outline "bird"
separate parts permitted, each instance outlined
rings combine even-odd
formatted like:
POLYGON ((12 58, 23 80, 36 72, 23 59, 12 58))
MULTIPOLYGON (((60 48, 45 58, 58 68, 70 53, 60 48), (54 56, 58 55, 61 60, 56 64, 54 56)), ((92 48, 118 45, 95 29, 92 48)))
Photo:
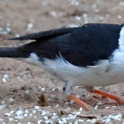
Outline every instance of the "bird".
POLYGON ((82 100, 76 97, 73 93, 72 87, 77 86, 82 86, 89 91, 115 100, 121 104, 124 104, 124 100, 120 97, 110 93, 94 89, 95 86, 105 86, 112 85, 124 82, 124 24, 119 24, 97 23, 89 23, 78 27, 62 28, 55 29, 29 34, 22 36, 9 39, 12 40, 21 40, 19 41, 27 40, 31 40, 31 42, 22 45, 17 47, 0 47, 0 57, 5 57, 14 59, 29 63, 38 66, 42 68, 47 72, 54 76, 65 83, 63 89, 66 95, 70 100, 74 100, 78 105, 82 107, 86 110, 89 110, 89 106, 82 100))

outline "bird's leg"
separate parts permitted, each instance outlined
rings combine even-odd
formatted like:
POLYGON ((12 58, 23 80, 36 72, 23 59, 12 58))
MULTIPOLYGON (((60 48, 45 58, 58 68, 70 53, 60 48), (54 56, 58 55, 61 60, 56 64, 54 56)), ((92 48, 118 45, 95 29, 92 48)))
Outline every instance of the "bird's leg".
POLYGON ((110 98, 116 101, 120 104, 124 105, 124 99, 121 98, 115 95, 108 93, 98 90, 93 90, 94 93, 102 95, 102 96, 110 98))
POLYGON ((96 90, 96 88, 94 91, 93 87, 87 86, 84 87, 87 89, 87 90, 96 94, 98 94, 102 96, 110 98, 116 101, 120 104, 123 104, 124 106, 124 99, 121 98, 115 95, 108 93, 105 92, 100 90, 96 90))
POLYGON ((89 106, 84 102, 75 96, 76 95, 70 94, 69 97, 69 99, 75 101, 76 103, 87 111, 89 110, 89 106))
POLYGON ((76 95, 71 94, 72 89, 71 91, 73 84, 72 82, 67 82, 69 83, 66 83, 65 87, 62 89, 64 90, 66 95, 68 95, 70 100, 72 100, 78 104, 78 105, 82 107, 87 111, 89 110, 89 105, 88 105, 84 102, 75 96, 76 95))

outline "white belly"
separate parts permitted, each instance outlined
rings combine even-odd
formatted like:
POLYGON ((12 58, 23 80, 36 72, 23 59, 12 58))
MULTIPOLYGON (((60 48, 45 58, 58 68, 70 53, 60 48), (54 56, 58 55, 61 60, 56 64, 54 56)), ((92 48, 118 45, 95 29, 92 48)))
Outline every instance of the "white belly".
POLYGON ((38 57, 35 53, 31 53, 29 58, 25 59, 19 59, 26 62, 31 63, 35 65, 43 67, 46 70, 60 79, 61 79, 67 82, 70 81, 72 82, 73 86, 103 86, 115 84, 124 82, 124 55, 121 53, 123 52, 116 51, 115 53, 114 51, 114 56, 112 61, 110 62, 107 60, 100 61, 99 63, 94 66, 85 67, 81 67, 75 66, 68 62, 62 58, 58 58, 54 60, 46 59, 44 59, 43 64, 41 60, 40 62, 38 57))
POLYGON ((69 81, 75 82, 72 84, 79 86, 79 85, 86 86, 103 86, 110 85, 118 83, 120 83, 124 82, 124 65, 123 65, 119 63, 112 62, 108 62, 108 60, 103 61, 99 64, 95 66, 91 66, 84 68, 86 67, 81 67, 75 66, 69 63, 64 61, 62 58, 59 58, 55 60, 56 61, 47 59, 45 61, 45 65, 48 71, 54 74, 55 74, 64 80, 69 81))

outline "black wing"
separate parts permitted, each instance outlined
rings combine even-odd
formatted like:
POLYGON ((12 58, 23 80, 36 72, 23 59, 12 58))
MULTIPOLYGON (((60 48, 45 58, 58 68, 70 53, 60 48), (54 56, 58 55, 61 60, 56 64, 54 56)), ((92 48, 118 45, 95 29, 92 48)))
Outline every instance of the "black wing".
POLYGON ((76 28, 77 27, 73 28, 65 28, 57 29, 46 31, 42 31, 38 33, 35 33, 23 36, 9 39, 10 40, 36 40, 43 39, 41 40, 45 39, 49 39, 54 37, 63 35, 71 32, 75 30, 76 28))
POLYGON ((108 59, 112 54, 113 51, 118 48, 118 44, 119 34, 121 27, 121 25, 111 24, 88 24, 81 27, 75 28, 66 29, 62 29, 45 32, 38 34, 30 35, 19 38, 19 39, 23 40, 32 39, 36 40, 36 41, 23 46, 19 48, 20 50, 24 52, 24 51, 28 54, 29 54, 33 52, 37 54, 41 59, 42 61, 44 57, 45 58, 54 59, 60 56, 61 56, 66 60, 72 64, 74 65, 86 67, 86 66, 93 65, 100 60, 108 59), (50 35, 50 39, 49 37, 50 35))

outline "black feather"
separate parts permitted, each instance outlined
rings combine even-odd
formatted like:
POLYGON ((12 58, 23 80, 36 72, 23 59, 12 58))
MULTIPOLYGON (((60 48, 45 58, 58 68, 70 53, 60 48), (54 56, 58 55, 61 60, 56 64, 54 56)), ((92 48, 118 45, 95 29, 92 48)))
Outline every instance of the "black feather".
POLYGON ((19 37, 13 38, 8 39, 10 40, 36 40, 40 39, 44 40, 45 39, 49 39, 54 37, 63 35, 71 32, 75 30, 77 28, 63 28, 59 29, 56 29, 48 31, 47 31, 36 33, 31 34, 19 37))
POLYGON ((20 37, 18 38, 11 38, 14 40, 35 40, 35 41, 25 45, 17 48, 16 51, 20 53, 20 56, 17 57, 26 57, 30 55, 30 53, 36 53, 41 60, 41 61, 45 58, 51 59, 55 59, 59 56, 61 56, 66 60, 72 64, 75 65, 84 67, 93 65, 100 60, 105 60, 110 58, 115 49, 118 49, 118 44, 119 34, 122 27, 122 25, 114 24, 87 24, 81 27, 71 28, 66 28, 53 30, 42 32, 37 33, 20 37))
POLYGON ((93 65, 100 60, 109 59, 109 58, 112 54, 113 51, 118 48, 118 44, 119 34, 121 29, 121 25, 111 24, 88 24, 81 27, 66 29, 68 30, 66 34, 64 31, 63 30, 65 29, 62 29, 62 35, 61 32, 60 34, 61 30, 59 30, 60 32, 59 33, 55 33, 54 37, 46 39, 43 38, 39 36, 39 37, 36 41, 23 46, 19 48, 20 50, 31 53, 33 52, 37 54, 41 59, 45 58, 54 59, 58 57, 58 56, 62 56, 63 58, 69 62, 74 65, 80 66, 84 66, 85 67, 89 65, 93 65))

